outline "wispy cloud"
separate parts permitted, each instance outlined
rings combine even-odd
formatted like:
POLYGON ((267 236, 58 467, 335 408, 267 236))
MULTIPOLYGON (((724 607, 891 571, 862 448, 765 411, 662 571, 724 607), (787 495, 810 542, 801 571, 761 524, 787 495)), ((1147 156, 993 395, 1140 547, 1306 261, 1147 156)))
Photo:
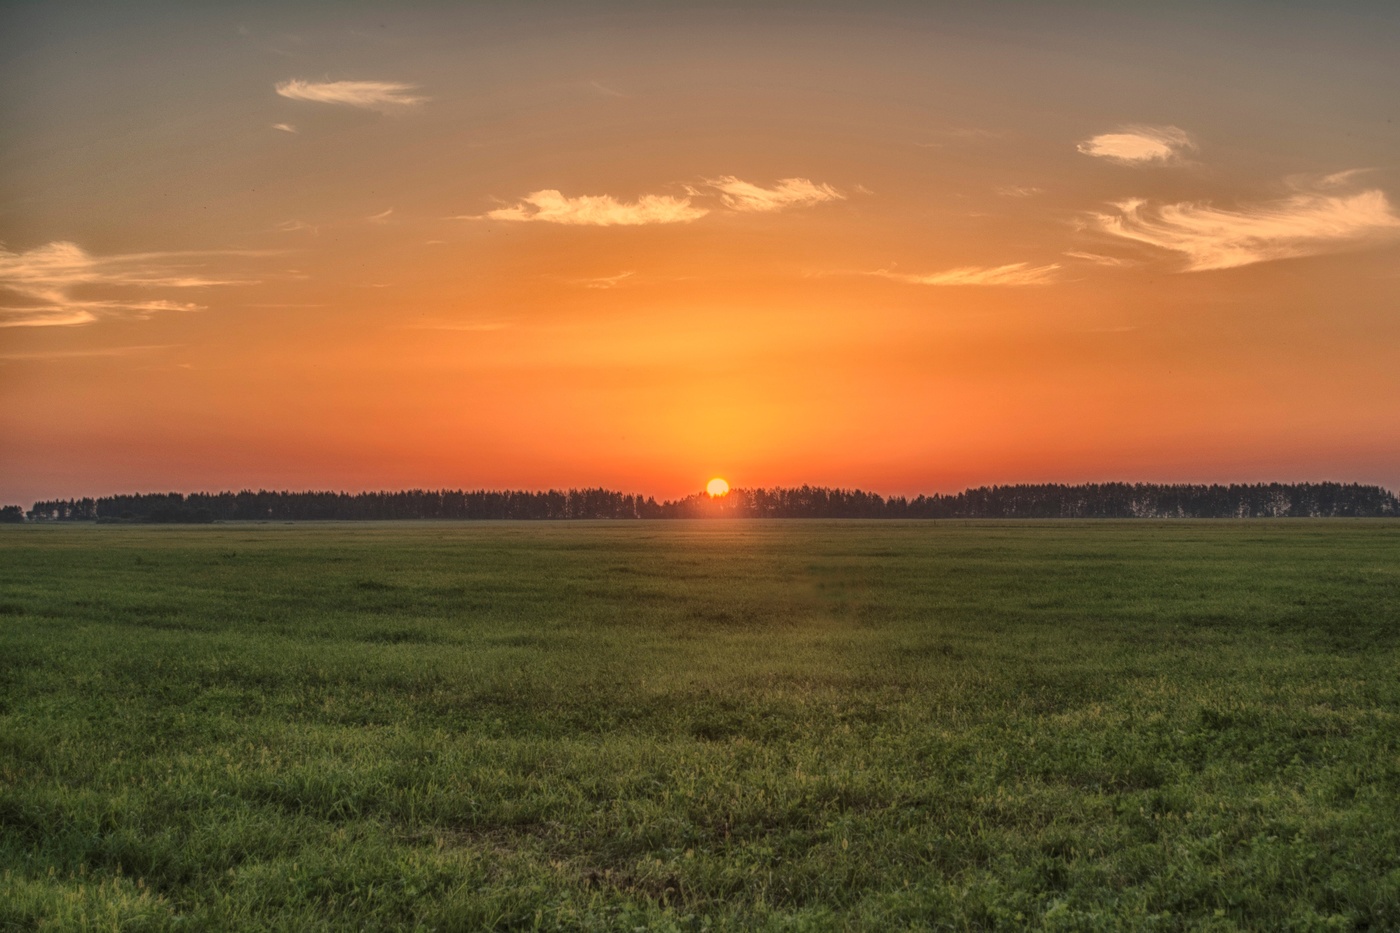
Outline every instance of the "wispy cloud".
POLYGON ((782 179, 769 189, 740 179, 734 176, 722 176, 718 178, 706 180, 706 184, 719 192, 722 203, 731 210, 747 212, 769 212, 797 206, 810 206, 824 202, 845 199, 844 195, 828 184, 818 184, 804 178, 792 178, 782 179))
POLYGON ((277 224, 277 230, 284 232, 311 231, 314 234, 319 232, 319 228, 313 225, 300 220, 292 219, 277 224))
POLYGON ((1055 272, 1061 267, 1058 263, 1036 266, 1021 262, 992 267, 978 266, 959 267, 932 274, 916 274, 900 273, 889 270, 879 270, 867 274, 911 284, 938 286, 1025 286, 1047 284, 1053 281, 1055 272))
POLYGON ((617 287, 636 275, 635 271, 626 271, 610 276, 603 276, 579 280, 575 283, 592 289, 609 289, 617 287))
POLYGON ((0 327, 74 326, 90 323, 97 319, 97 315, 89 310, 81 308, 46 308, 0 307, 0 327))
POLYGON ((1098 135, 1079 143, 1077 149, 1083 154, 1129 164, 1173 161, 1180 158, 1182 154, 1195 148, 1194 142, 1186 131, 1174 126, 1157 126, 1135 125, 1126 127, 1117 132, 1098 135))
POLYGON ((1201 203, 1182 203, 1154 206, 1138 198, 1114 204, 1117 213, 1092 215, 1093 224, 1103 232, 1182 254, 1187 259, 1186 271, 1221 269, 1365 246, 1400 236, 1400 220, 1381 190, 1369 190, 1347 195, 1303 192, 1275 202, 1232 210, 1201 203))
POLYGON ((705 180, 701 186, 685 186, 687 196, 645 195, 632 202, 621 201, 609 195, 566 196, 556 189, 546 189, 530 193, 514 205, 491 210, 481 215, 462 215, 450 219, 468 220, 487 219, 522 222, 537 221, 562 224, 599 226, 660 224, 693 221, 710 213, 709 208, 698 205, 691 200, 717 197, 726 209, 737 212, 769 212, 845 199, 846 195, 832 186, 801 178, 781 179, 771 187, 764 187, 730 175, 705 180))
POLYGON ((295 134, 298 132, 297 128, 291 124, 283 123, 272 124, 272 128, 286 133, 295 134))
POLYGON ((1098 265, 1110 267, 1121 267, 1133 264, 1129 260, 1085 251, 1068 251, 1064 255, 1098 265))
POLYGON ((410 93, 417 89, 416 85, 394 82, 372 81, 351 81, 311 82, 300 79, 291 79, 275 85, 277 95, 296 100, 345 105, 373 109, 408 106, 423 102, 429 98, 410 93))
POLYGON ((0 249, 0 288, 9 293, 9 298, 0 298, 0 327, 29 326, 68 326, 89 323, 105 315, 147 316, 160 311, 202 311, 202 305, 138 295, 121 295, 129 290, 205 288, 220 285, 253 284, 252 280, 210 276, 200 271, 198 259, 208 253, 149 253, 95 257, 71 242, 55 242, 20 253, 0 249), (107 292, 102 297, 92 292, 107 292))
POLYGON ((773 187, 764 187, 729 175, 706 180, 700 187, 686 185, 686 196, 644 195, 632 202, 621 201, 610 195, 588 195, 569 197, 554 188, 531 192, 514 205, 493 209, 481 215, 460 215, 449 219, 466 220, 487 219, 520 222, 536 221, 559 224, 600 226, 662 224, 693 221, 710 213, 710 209, 696 204, 692 199, 718 196, 724 208, 737 212, 770 212, 797 206, 809 206, 828 201, 845 199, 846 195, 827 184, 819 184, 804 178, 781 179, 773 187))
POLYGON ((393 208, 390 208, 385 211, 368 216, 366 220, 373 223, 384 224, 389 222, 389 218, 393 213, 393 208))
POLYGON ((1311 181, 1305 176, 1294 176, 1291 180, 1294 187, 1302 189, 1330 189, 1348 186, 1360 176, 1374 170, 1369 168, 1357 168, 1329 174, 1311 181))
POLYGON ((590 87, 594 90, 604 95, 616 98, 626 98, 630 96, 610 87, 597 80, 590 82, 590 87))
POLYGON ((1004 197, 1011 197, 1020 198, 1031 197, 1042 193, 1043 189, 1034 186, 1020 185, 1008 185, 995 188, 995 193, 1004 197))
MULTIPOLYGON (((597 226, 662 224, 693 221, 709 212, 705 209, 692 205, 689 198, 645 194, 633 202, 620 201, 609 195, 586 195, 570 198, 553 188, 530 193, 516 205, 489 211, 483 216, 488 219, 518 222, 541 222, 571 225, 590 225, 597 226)), ((480 219, 476 217, 464 217, 458 219, 480 219)))

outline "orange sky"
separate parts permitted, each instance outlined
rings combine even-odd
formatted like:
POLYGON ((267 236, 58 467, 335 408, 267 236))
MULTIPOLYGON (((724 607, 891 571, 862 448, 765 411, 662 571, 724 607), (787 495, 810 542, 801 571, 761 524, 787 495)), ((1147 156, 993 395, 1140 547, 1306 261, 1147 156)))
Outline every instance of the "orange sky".
POLYGON ((167 489, 607 486, 672 498, 719 474, 740 486, 816 483, 915 494, 994 482, 1352 480, 1400 486, 1400 74, 1393 57, 1398 8, 1379 4, 1180 4, 1126 14, 1091 5, 770 4, 746 11, 696 4, 302 5, 7 6, 0 14, 0 121, 6 128, 0 198, 0 501, 167 489))

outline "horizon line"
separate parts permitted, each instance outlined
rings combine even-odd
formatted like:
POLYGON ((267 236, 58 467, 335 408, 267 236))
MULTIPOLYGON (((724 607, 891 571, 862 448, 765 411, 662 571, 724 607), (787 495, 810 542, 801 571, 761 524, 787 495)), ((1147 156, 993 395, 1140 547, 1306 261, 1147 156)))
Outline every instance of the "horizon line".
MULTIPOLYGON (((1064 487, 1079 488, 1114 486, 1136 486, 1197 488, 1340 486, 1345 487, 1376 488, 1397 494, 1383 483, 1348 480, 1168 481, 1113 479, 1081 481, 1032 481, 992 482, 965 486, 954 492, 885 493, 855 485, 802 483, 743 486, 733 485, 725 495, 766 491, 810 489, 881 496, 886 499, 949 496, 985 489, 1064 487)), ((357 496, 362 495, 394 495, 411 493, 516 494, 541 494, 599 491, 649 499, 657 499, 655 494, 601 485, 536 486, 535 487, 479 486, 418 486, 363 488, 356 490, 344 488, 314 487, 254 487, 179 490, 173 489, 43 497, 35 500, 45 502, 94 500, 123 497, 158 496, 214 496, 252 494, 279 494, 357 496)), ((705 488, 701 487, 678 498, 658 501, 681 501, 696 496, 710 497, 705 488)))

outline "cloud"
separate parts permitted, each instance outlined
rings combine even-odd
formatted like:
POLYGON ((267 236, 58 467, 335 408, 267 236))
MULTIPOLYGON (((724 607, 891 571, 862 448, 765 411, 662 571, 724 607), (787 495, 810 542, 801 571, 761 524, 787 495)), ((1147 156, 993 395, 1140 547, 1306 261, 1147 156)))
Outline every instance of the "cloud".
POLYGON ((84 309, 43 308, 22 308, 0 307, 0 327, 74 326, 94 322, 97 318, 96 314, 84 309))
POLYGON ((393 213, 393 207, 384 211, 367 217, 366 220, 373 223, 383 224, 388 223, 390 217, 393 213))
MULTIPOLYGON (((530 193, 516 205, 489 211, 483 216, 490 219, 517 222, 535 221, 571 225, 593 225, 597 226, 661 224, 693 221, 709 212, 705 209, 693 206, 688 198, 644 194, 636 202, 621 202, 608 195, 567 197, 557 190, 547 189, 530 193)), ((459 219, 479 219, 474 216, 459 219)))
POLYGON ((1024 286, 1046 284, 1054 280, 1054 273, 1061 267, 1058 263, 1036 266, 1021 262, 992 267, 975 266, 961 267, 925 275, 898 273, 888 270, 880 270, 868 274, 911 284, 941 286, 1024 286))
POLYGON ((416 85, 392 82, 368 81, 340 81, 315 83, 299 79, 292 79, 276 84, 276 94, 294 100, 347 105, 372 109, 382 109, 386 107, 410 106, 428 99, 408 93, 417 89, 416 85))
POLYGON ((1303 174, 1289 176, 1285 178, 1285 185, 1294 190, 1308 192, 1349 187, 1354 187, 1354 183, 1359 176, 1373 172, 1372 168, 1357 168, 1320 176, 1303 174))
POLYGON ((635 275, 635 271, 626 271, 610 276, 603 276, 580 280, 575 283, 587 288, 598 289, 610 289, 618 286, 635 275))
POLYGON ((619 98, 626 98, 630 96, 605 85, 601 81, 590 81, 590 87, 598 92, 610 97, 619 98))
POLYGON ((1001 196, 1020 198, 1031 197, 1042 193, 1043 189, 1034 186, 1018 185, 1008 185, 995 188, 995 193, 1001 196))
POLYGON ((1300 193, 1275 202, 1230 211, 1201 203, 1179 203, 1152 207, 1139 198, 1114 204, 1117 214, 1092 214, 1093 224, 1103 232, 1182 254, 1187 259, 1187 272, 1229 268, 1273 260, 1301 257, 1348 248, 1356 248, 1400 236, 1400 220, 1381 190, 1369 190, 1347 195, 1300 193))
POLYGON ((145 317, 160 311, 202 311, 202 306, 193 303, 110 293, 133 289, 169 288, 174 289, 199 288, 222 285, 253 284, 250 280, 208 277, 192 265, 200 253, 150 253, 95 257, 71 242, 57 242, 18 253, 0 248, 0 287, 12 296, 0 300, 0 327, 33 326, 68 326, 88 323, 107 315, 145 317), (92 291, 106 291, 106 296, 93 295, 92 291))
POLYGON ((297 219, 292 219, 277 224, 277 229, 283 232, 310 231, 314 234, 319 233, 319 228, 313 225, 297 219))
POLYGON ((1083 251, 1070 251, 1063 254, 1067 256, 1079 259, 1099 265, 1110 267, 1120 267, 1132 264, 1129 260, 1083 251))
POLYGON ((272 128, 287 133, 296 134, 298 131, 296 127, 290 124, 284 123, 272 124, 272 128))
POLYGON ((817 184, 805 178, 791 178, 779 180, 773 188, 766 188, 741 180, 734 176, 723 176, 705 181, 707 185, 719 191, 722 203, 731 210, 747 212, 762 212, 775 211, 796 206, 810 206, 827 201, 841 200, 846 197, 828 184, 817 184))
POLYGON ((1079 143, 1076 149, 1083 154, 1128 164, 1175 161, 1182 153, 1194 149, 1195 145, 1188 133, 1175 126, 1154 126, 1136 125, 1127 127, 1116 133, 1102 134, 1079 143))
POLYGON ((701 188, 686 186, 687 197, 644 195, 634 202, 624 202, 607 195, 568 197, 554 188, 531 192, 515 205, 491 210, 482 215, 461 215, 449 219, 465 220, 488 219, 519 222, 534 221, 574 225, 635 225, 689 222, 710 213, 709 209, 692 203, 692 198, 709 196, 709 190, 716 191, 725 208, 738 212, 771 212, 795 206, 808 206, 847 197, 833 187, 801 178, 781 179, 771 189, 747 182, 733 175, 705 180, 701 188))

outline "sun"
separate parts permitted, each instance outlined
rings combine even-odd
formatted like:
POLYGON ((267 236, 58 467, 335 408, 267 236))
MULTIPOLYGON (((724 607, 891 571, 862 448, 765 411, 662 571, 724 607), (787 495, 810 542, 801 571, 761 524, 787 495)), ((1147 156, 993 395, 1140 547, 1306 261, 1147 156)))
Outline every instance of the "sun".
POLYGON ((709 496, 713 498, 723 497, 729 493, 730 487, 725 479, 717 477, 710 480, 706 486, 706 490, 709 496))

